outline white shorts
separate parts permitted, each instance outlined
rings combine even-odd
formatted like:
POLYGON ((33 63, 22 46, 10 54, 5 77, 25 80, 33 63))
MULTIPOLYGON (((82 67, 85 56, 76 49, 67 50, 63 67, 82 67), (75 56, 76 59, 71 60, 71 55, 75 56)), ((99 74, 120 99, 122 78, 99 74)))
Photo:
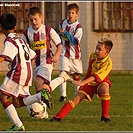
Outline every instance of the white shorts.
POLYGON ((70 74, 77 73, 82 74, 83 72, 82 61, 79 59, 71 59, 64 57, 66 56, 62 56, 60 57, 60 61, 61 67, 60 65, 61 69, 62 70, 70 72, 70 74))
POLYGON ((46 66, 38 66, 38 67, 34 69, 34 81, 38 75, 39 76, 45 81, 46 80, 48 80, 50 83, 51 79, 51 75, 54 67, 52 66, 54 65, 48 64, 44 65, 46 66))
POLYGON ((18 96, 25 97, 29 96, 30 94, 29 90, 29 86, 23 86, 18 84, 6 76, 4 79, 4 80, 1 86, 0 87, 0 91, 9 96, 14 96, 12 97, 17 98, 18 96))

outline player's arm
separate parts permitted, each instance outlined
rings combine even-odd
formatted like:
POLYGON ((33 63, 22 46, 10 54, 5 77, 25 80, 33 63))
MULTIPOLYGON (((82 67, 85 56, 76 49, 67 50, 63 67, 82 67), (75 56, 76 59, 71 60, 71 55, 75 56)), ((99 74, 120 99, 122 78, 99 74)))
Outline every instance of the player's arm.
POLYGON ((59 59, 62 49, 62 47, 61 40, 59 36, 53 28, 51 28, 50 35, 52 41, 56 46, 57 48, 54 55, 52 59, 52 60, 55 64, 59 59))
POLYGON ((78 41, 75 37, 70 34, 68 34, 70 33, 65 30, 61 29, 61 33, 62 33, 67 37, 69 41, 73 43, 74 45, 78 45, 78 41))
POLYGON ((62 45, 61 44, 57 46, 57 49, 54 56, 53 56, 52 60, 55 64, 57 62, 60 56, 62 49, 62 45))
POLYGON ((95 79, 95 77, 94 76, 90 76, 90 77, 84 80, 80 81, 73 80, 71 83, 72 83, 79 86, 84 86, 84 85, 94 81, 95 79))

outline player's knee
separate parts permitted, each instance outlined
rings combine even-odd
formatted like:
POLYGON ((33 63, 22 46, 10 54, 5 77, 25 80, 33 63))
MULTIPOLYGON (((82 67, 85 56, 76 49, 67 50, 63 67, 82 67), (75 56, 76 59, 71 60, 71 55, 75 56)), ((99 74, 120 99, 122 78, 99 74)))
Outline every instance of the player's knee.
POLYGON ((12 102, 14 106, 14 107, 19 108, 22 106, 18 103, 14 102, 12 102))
POLYGON ((109 94, 109 84, 105 82, 104 82, 100 84, 97 89, 97 93, 102 94, 109 94))
POLYGON ((12 102, 14 106, 14 107, 19 108, 23 106, 25 106, 23 102, 23 99, 19 99, 21 98, 17 99, 13 99, 12 102))
POLYGON ((104 100, 110 100, 111 98, 110 94, 99 94, 97 95, 99 99, 104 100))

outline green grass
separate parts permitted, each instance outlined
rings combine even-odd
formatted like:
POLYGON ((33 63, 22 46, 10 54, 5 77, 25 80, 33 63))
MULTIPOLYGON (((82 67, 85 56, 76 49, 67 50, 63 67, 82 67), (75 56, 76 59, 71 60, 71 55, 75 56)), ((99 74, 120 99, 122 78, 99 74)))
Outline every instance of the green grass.
MULTIPOLYGON (((50 94, 53 98, 54 104, 54 108, 52 109, 47 109, 49 114, 49 118, 47 119, 38 119, 32 118, 28 115, 26 111, 26 107, 24 107, 17 109, 19 115, 22 121, 25 126, 27 131, 133 131, 133 120, 132 122, 133 116, 133 98, 132 100, 133 94, 133 74, 125 73, 112 73, 110 77, 110 79, 113 85, 112 86, 110 90, 111 96, 111 105, 110 112, 111 122, 109 123, 104 123, 100 121, 101 109, 100 101, 95 95, 91 102, 87 102, 83 101, 70 112, 62 121, 63 122, 50 122, 49 119, 53 117, 60 109, 63 105, 65 103, 62 103, 58 102, 60 96, 59 87, 54 91, 50 94)), ((1 104, 0 107, 0 131, 7 129, 12 126, 12 122, 11 121, 6 114, 1 104)), ((72 99, 74 96, 75 91, 74 90, 73 85, 69 83, 67 83, 67 100, 72 99)), ((35 87, 31 87, 30 90, 33 95, 35 93, 34 88, 35 87)), ((4 74, 3 76, 1 73, 0 83, 2 83, 4 74)), ((55 73, 52 77, 53 78, 57 77, 59 73, 55 73)))

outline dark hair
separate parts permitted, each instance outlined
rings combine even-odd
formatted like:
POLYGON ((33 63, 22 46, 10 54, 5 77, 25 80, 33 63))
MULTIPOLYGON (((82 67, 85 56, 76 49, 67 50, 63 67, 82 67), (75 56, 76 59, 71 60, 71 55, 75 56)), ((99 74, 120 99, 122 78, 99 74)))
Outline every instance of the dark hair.
POLYGON ((14 27, 16 26, 16 21, 17 21, 15 16, 12 14, 2 14, 0 17, 0 23, 3 29, 7 30, 11 30, 15 28, 14 27))
POLYGON ((28 16, 31 15, 40 14, 41 16, 42 13, 40 8, 38 7, 31 7, 28 12, 28 16))
POLYGON ((113 46, 113 45, 112 41, 105 37, 103 37, 99 40, 98 41, 98 42, 103 44, 104 46, 105 44, 105 48, 110 51, 111 51, 111 50, 113 46))
POLYGON ((69 4, 67 7, 67 11, 70 10, 75 9, 77 14, 79 11, 79 6, 75 3, 71 3, 73 4, 69 4))

